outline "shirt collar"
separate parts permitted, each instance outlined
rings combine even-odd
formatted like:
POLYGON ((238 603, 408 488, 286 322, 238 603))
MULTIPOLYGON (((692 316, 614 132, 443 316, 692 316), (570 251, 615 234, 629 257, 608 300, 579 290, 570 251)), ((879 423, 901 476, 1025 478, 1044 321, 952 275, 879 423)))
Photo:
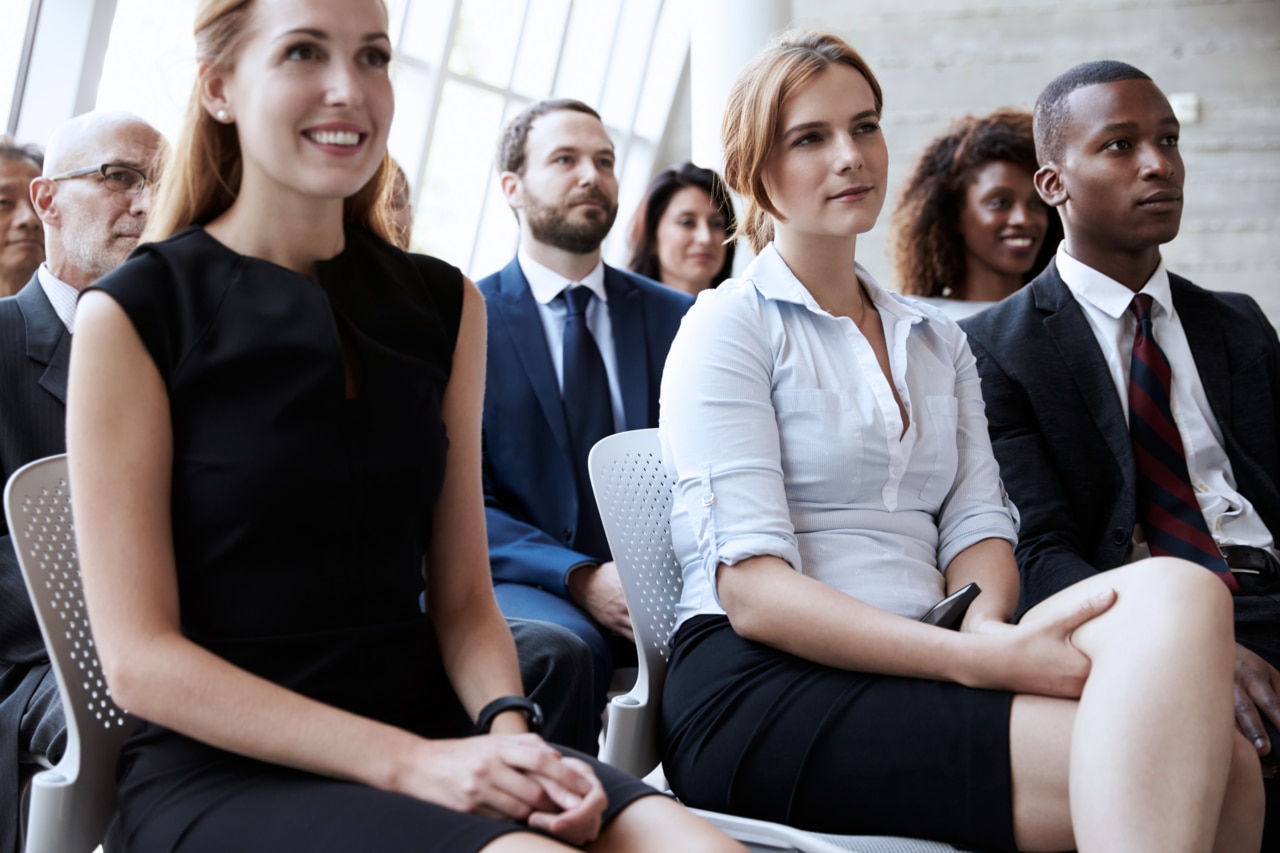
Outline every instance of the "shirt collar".
MULTIPOLYGON (((1114 319, 1121 319, 1130 309, 1134 294, 1129 288, 1074 258, 1065 250, 1065 242, 1060 245, 1056 254, 1057 267, 1061 278, 1077 299, 1086 302, 1114 319)), ((1170 284, 1167 269, 1162 258, 1156 269, 1139 292, 1148 294, 1162 308, 1165 316, 1174 316, 1170 284)))
POLYGON ((518 260, 535 300, 544 305, 551 303, 568 285, 576 283, 588 287, 601 302, 607 303, 607 296, 604 284, 604 263, 601 259, 583 280, 575 281, 535 261, 522 246, 518 251, 518 260))
MULTIPOLYGON (((828 312, 820 306, 808 289, 799 281, 771 242, 755 257, 744 271, 741 277, 751 281, 757 291, 767 299, 799 304, 816 313, 830 316, 828 312)), ((887 290, 859 263, 855 263, 855 272, 877 309, 892 314, 899 319, 914 323, 926 318, 910 303, 887 290)))
POLYGON ((49 269, 47 263, 43 263, 38 267, 37 275, 41 286, 59 318, 68 332, 73 332, 79 291, 75 288, 56 277, 49 269))

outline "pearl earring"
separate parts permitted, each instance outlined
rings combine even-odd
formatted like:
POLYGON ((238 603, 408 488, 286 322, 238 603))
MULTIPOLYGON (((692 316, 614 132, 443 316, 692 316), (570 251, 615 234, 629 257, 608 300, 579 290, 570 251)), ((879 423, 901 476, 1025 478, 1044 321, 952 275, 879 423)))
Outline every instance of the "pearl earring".
POLYGON ((228 112, 224 109, 220 109, 216 112, 215 116, 218 121, 224 123, 228 122, 230 117, 228 112))

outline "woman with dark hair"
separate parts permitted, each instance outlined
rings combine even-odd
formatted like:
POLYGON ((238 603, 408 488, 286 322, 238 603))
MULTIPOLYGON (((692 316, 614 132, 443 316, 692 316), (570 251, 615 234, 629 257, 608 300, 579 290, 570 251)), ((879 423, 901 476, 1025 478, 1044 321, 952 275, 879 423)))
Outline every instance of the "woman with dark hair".
POLYGON ((856 259, 857 238, 874 227, 884 200, 890 158, 881 126, 882 90, 863 58, 837 36, 804 32, 783 34, 745 68, 731 90, 722 127, 726 183, 745 200, 744 231, 757 256, 742 274, 701 295, 683 319, 663 375, 660 402, 661 457, 674 478, 670 533, 684 576, 662 702, 663 767, 675 793, 687 804, 821 831, 926 837, 980 850, 1184 851, 1258 850, 1264 797, 1257 756, 1234 726, 1232 606, 1226 585, 1198 564, 1166 557, 1132 563, 1070 586, 1017 617, 1016 510, 1006 501, 990 443, 976 363, 961 329, 936 309, 884 289, 856 259), (953 631, 921 620, 930 610, 973 583, 981 589, 953 631))
POLYGON ((981 118, 967 116, 954 122, 947 132, 929 143, 908 180, 892 219, 891 244, 901 293, 926 299, 957 320, 1013 293, 1047 266, 1063 234, 1058 214, 1041 200, 1032 180, 1038 167, 1033 140, 1031 115, 1022 111, 1000 110, 981 118))
POLYGON ((630 252, 629 269, 691 295, 716 286, 732 273, 735 246, 727 239, 736 227, 733 206, 723 181, 716 172, 687 162, 663 170, 651 182, 631 222, 628 240, 630 252))
POLYGON ((112 697, 144 721, 121 749, 119 795, 122 829, 132 853, 230 851, 532 851, 742 849, 651 787, 538 737, 540 710, 522 695, 514 643, 496 604, 488 568, 480 461, 486 320, 480 291, 447 262, 398 250, 387 209, 392 169, 385 148, 394 110, 387 9, 382 0, 201 0, 194 15, 199 71, 181 138, 141 246, 129 261, 85 292, 80 305, 69 380, 68 449, 86 600, 112 697))

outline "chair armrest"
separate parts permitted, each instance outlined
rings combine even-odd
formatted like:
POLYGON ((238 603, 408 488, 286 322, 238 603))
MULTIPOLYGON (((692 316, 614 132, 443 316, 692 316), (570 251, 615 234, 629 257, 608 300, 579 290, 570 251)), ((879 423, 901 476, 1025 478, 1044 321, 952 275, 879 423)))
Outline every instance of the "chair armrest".
POLYGON ((643 777, 659 765, 661 759, 656 724, 656 714, 648 706, 647 699, 636 695, 638 691, 634 691, 613 698, 606 708, 607 718, 605 729, 605 738, 600 755, 600 760, 638 777, 643 777))

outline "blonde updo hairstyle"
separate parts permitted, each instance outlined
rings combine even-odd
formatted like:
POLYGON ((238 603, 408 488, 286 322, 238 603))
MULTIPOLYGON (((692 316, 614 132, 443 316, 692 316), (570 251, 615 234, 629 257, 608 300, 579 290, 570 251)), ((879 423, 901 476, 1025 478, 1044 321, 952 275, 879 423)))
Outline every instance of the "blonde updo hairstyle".
POLYGON ((882 112, 883 100, 880 85, 864 60, 849 44, 837 36, 805 30, 791 30, 778 34, 741 72, 731 88, 721 130, 724 153, 724 178, 729 187, 744 199, 746 211, 735 229, 734 237, 745 236, 754 252, 759 252, 773 239, 773 220, 783 218, 770 199, 764 180, 765 170, 781 131, 782 110, 787 98, 818 73, 833 65, 846 65, 864 76, 872 91, 877 114, 882 112))
MULTIPOLYGON (((233 67, 248 35, 254 0, 199 0, 195 14, 194 31, 199 72, 191 94, 180 134, 159 183, 141 242, 160 241, 191 225, 204 225, 221 215, 231 206, 238 194, 242 177, 242 158, 236 125, 220 123, 204 109, 201 99, 201 82, 208 71, 233 67)), ((385 155, 377 170, 365 186, 344 201, 344 220, 394 243, 389 207, 394 171, 389 155, 385 155)))

